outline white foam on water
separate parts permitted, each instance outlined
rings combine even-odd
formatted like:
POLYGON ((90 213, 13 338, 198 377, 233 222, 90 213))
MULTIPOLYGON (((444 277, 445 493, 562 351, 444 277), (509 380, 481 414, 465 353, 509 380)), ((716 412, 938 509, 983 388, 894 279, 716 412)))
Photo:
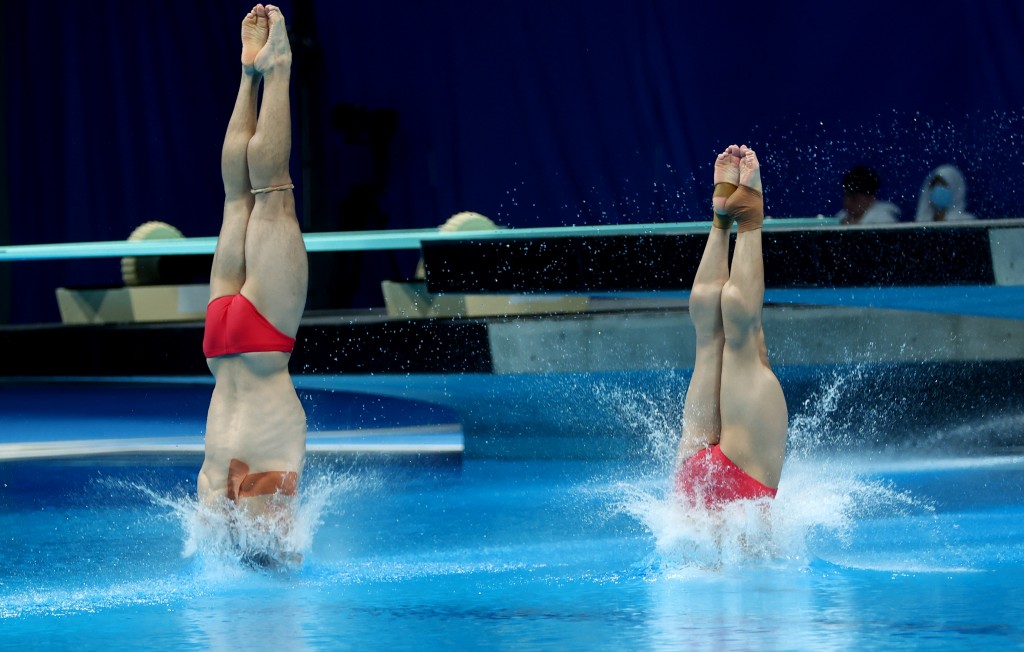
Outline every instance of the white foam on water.
POLYGON ((438 559, 439 556, 452 556, 441 554, 429 558, 405 555, 398 557, 378 557, 331 564, 324 566, 315 565, 302 578, 308 583, 323 587, 336 584, 395 583, 417 579, 486 574, 493 575, 542 568, 536 565, 504 558, 490 559, 460 559, 456 554, 454 559, 438 559))
POLYGON ((776 499, 734 501, 720 509, 708 510, 690 507, 674 493, 672 480, 681 428, 681 398, 678 391, 662 389, 650 393, 622 392, 610 398, 624 421, 643 434, 641 462, 633 476, 608 483, 597 490, 604 493, 610 512, 628 514, 652 536, 654 551, 645 564, 661 576, 689 576, 693 571, 724 570, 751 566, 807 568, 819 560, 818 551, 840 552, 830 563, 856 568, 861 560, 864 568, 886 567, 888 571, 932 571, 969 570, 969 565, 950 564, 939 524, 933 524, 935 510, 926 497, 915 496, 865 472, 865 459, 833 453, 850 433, 849 425, 835 412, 841 396, 864 378, 861 367, 835 372, 821 383, 820 390, 791 417, 788 455, 776 499), (933 555, 920 556, 921 550, 892 551, 886 559, 873 558, 856 549, 860 529, 870 520, 908 518, 927 530, 940 549, 933 555))
POLYGON ((244 515, 231 504, 203 505, 192 491, 163 493, 154 490, 144 483, 124 480, 108 480, 103 483, 117 486, 120 490, 142 495, 180 527, 182 539, 181 556, 192 561, 189 578, 179 578, 179 582, 209 587, 237 582, 239 578, 263 575, 285 576, 297 572, 311 549, 317 531, 329 515, 342 510, 346 498, 357 492, 372 489, 380 481, 372 474, 306 466, 299 491, 286 508, 290 518, 244 515))
POLYGON ((36 615, 62 616, 77 613, 90 613, 122 606, 139 606, 163 604, 189 596, 194 593, 191 586, 178 577, 161 578, 79 587, 42 588, 10 592, 0 599, 0 620, 36 615))
POLYGON ((271 517, 241 517, 236 510, 202 505, 192 497, 173 499, 164 503, 177 517, 185 534, 182 555, 196 558, 204 575, 212 580, 222 573, 231 576, 248 570, 252 559, 263 555, 271 557, 277 570, 296 570, 312 548, 314 538, 325 517, 340 509, 345 497, 374 483, 375 479, 370 476, 339 472, 328 469, 306 469, 300 490, 290 507, 291 519, 287 522, 271 517))

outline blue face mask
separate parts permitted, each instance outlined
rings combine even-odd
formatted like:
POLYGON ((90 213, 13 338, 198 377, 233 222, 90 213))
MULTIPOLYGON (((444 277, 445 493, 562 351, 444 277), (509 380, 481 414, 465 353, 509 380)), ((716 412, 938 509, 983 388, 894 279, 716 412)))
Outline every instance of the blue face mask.
POLYGON ((935 208, 942 210, 950 208, 952 204, 952 192, 947 186, 934 186, 930 192, 930 201, 935 208))

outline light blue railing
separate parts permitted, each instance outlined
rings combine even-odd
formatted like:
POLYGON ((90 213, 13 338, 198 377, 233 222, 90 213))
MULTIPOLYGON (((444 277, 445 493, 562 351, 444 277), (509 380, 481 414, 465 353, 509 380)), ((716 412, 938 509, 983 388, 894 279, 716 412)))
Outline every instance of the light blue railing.
MULTIPOLYGON (((706 232, 710 222, 681 222, 673 223, 522 228, 482 231, 442 232, 435 228, 423 229, 310 233, 303 236, 308 252, 395 250, 419 249, 423 240, 478 239, 483 240, 529 238, 585 237, 596 236, 680 234, 706 232)), ((0 261, 17 261, 98 258, 133 256, 213 254, 218 239, 214 237, 191 238, 142 241, 110 241, 0 246, 0 261)), ((765 230, 788 229, 802 229, 836 225, 836 218, 795 218, 765 221, 765 230)))

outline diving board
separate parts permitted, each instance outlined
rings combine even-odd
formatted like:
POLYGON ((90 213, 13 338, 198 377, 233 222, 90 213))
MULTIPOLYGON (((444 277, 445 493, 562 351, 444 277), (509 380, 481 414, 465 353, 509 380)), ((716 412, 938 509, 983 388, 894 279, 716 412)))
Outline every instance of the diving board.
MULTIPOLYGON (((709 222, 682 222, 675 223, 632 224, 504 229, 470 232, 443 232, 436 228, 377 231, 322 232, 304 234, 304 240, 308 252, 372 251, 377 250, 418 250, 424 241, 474 240, 499 242, 523 238, 552 238, 703 233, 709 228, 709 222)), ((214 253, 217 237, 190 238, 138 241, 108 241, 0 246, 0 262, 40 260, 102 258, 133 256, 155 256, 206 255, 214 253)), ((777 220, 778 226, 806 228, 836 223, 832 218, 777 220)), ((775 223, 767 222, 766 229, 776 229, 775 223)))

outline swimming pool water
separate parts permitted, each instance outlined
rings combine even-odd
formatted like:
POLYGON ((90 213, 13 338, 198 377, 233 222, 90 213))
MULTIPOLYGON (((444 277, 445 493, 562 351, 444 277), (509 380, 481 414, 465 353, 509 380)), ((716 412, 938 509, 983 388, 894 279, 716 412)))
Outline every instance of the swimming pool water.
POLYGON ((111 457, 1 463, 0 476, 0 646, 11 649, 449 649, 721 649, 1014 648, 1024 644, 1024 457, 1009 455, 947 458, 804 456, 791 460, 770 519, 742 513, 718 541, 707 537, 706 522, 681 519, 657 474, 630 461, 508 460, 312 456, 306 478, 306 491, 330 497, 323 505, 306 505, 313 520, 305 563, 294 574, 276 575, 244 570, 202 548, 185 556, 193 513, 191 497, 198 456, 111 457))

